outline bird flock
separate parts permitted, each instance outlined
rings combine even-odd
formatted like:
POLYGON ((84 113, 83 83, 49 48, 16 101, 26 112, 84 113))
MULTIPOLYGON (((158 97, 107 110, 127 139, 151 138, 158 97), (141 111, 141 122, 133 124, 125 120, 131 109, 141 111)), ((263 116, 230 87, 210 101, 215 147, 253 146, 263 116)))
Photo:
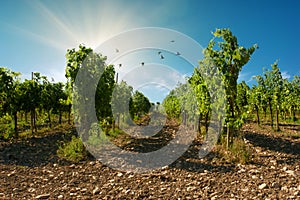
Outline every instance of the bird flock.
MULTIPOLYGON (((165 56, 164 56, 162 51, 158 51, 158 55, 161 60, 165 59, 165 56)), ((181 53, 177 51, 175 54, 175 55, 180 56, 181 54, 181 53)), ((116 53, 119 53, 120 51, 117 47, 115 50, 116 53)), ((140 65, 143 66, 145 65, 145 62, 141 62, 140 65)), ((123 67, 122 66, 122 63, 118 64, 119 68, 123 67)), ((169 41, 172 43, 173 43, 176 41, 174 40, 169 41)))

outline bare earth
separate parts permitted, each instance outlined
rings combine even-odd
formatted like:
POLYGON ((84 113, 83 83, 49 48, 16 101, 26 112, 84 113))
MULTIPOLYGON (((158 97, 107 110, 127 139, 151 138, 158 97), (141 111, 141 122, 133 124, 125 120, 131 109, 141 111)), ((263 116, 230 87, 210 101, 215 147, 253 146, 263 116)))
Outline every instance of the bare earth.
MULTIPOLYGON (((281 136, 281 134, 255 128, 257 125, 249 124, 244 126, 243 131, 254 155, 250 164, 242 165, 230 163, 213 152, 206 157, 200 160, 197 156, 201 144, 196 141, 183 156, 171 165, 147 174, 138 174, 122 172, 111 169, 92 159, 76 164, 60 159, 55 155, 59 141, 70 138, 70 135, 57 132, 53 132, 41 137, 35 137, 16 142, 0 141, 0 199, 300 199, 300 137, 281 136)), ((291 131, 300 131, 298 126, 285 127, 291 131)), ((126 148, 135 148, 137 144, 131 143, 126 148)))

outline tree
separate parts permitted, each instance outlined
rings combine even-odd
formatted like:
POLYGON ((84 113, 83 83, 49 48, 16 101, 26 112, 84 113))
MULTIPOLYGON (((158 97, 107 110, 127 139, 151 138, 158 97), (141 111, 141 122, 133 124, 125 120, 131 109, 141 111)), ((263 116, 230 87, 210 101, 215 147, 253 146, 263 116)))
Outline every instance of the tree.
POLYGON ((250 91, 249 100, 249 111, 251 112, 255 111, 257 120, 257 124, 260 125, 260 115, 259 117, 260 108, 262 100, 262 94, 260 88, 256 86, 253 86, 250 91))
POLYGON ((226 93, 227 105, 227 114, 226 118, 227 126, 227 147, 231 143, 233 135, 233 131, 235 127, 236 121, 238 120, 236 99, 237 95, 237 80, 240 72, 245 64, 247 64, 255 50, 257 49, 257 45, 253 45, 249 49, 239 45, 236 37, 232 33, 229 29, 218 29, 213 33, 214 37, 209 43, 208 46, 204 51, 204 59, 209 58, 219 70, 222 74, 223 79, 226 93), (216 38, 220 38, 223 40, 218 43, 218 48, 215 47, 216 43, 216 38))
POLYGON ((132 97, 129 102, 129 111, 132 118, 132 119, 136 118, 140 118, 143 115, 147 114, 149 111, 151 107, 151 104, 148 98, 142 93, 138 91, 135 91, 132 97))
POLYGON ((198 117, 198 132, 201 133, 201 120, 205 119, 204 120, 205 132, 206 134, 208 130, 209 119, 211 111, 211 98, 205 81, 203 77, 202 76, 201 71, 199 68, 195 68, 192 76, 189 80, 189 82, 194 91, 194 95, 195 94, 198 107, 197 113, 198 117))
POLYGON ((266 100, 268 104, 270 113, 271 125, 273 128, 273 109, 275 108, 276 125, 275 128, 276 131, 280 130, 279 125, 279 115, 282 105, 281 105, 283 97, 282 98, 282 94, 284 87, 284 82, 279 68, 278 67, 278 62, 276 61, 275 63, 270 66, 272 66, 272 70, 266 70, 263 77, 261 76, 257 76, 257 81, 260 87, 264 93, 264 97, 266 100))
POLYGON ((6 113, 11 114, 9 115, 13 116, 14 122, 14 129, 16 139, 18 136, 18 130, 17 126, 18 122, 18 118, 17 114, 20 109, 19 104, 19 95, 20 97, 19 88, 19 82, 18 77, 21 73, 14 72, 6 68, 2 67, 0 67, 0 89, 1 115, 3 115, 6 113))
POLYGON ((66 76, 68 80, 68 85, 72 90, 73 100, 77 101, 77 110, 73 110, 79 115, 77 120, 81 125, 82 131, 84 139, 88 139, 88 132, 92 124, 97 122, 91 120, 94 119, 88 111, 96 110, 96 114, 99 122, 108 120, 111 124, 112 122, 111 101, 111 97, 115 83, 114 76, 115 78, 115 71, 113 65, 106 65, 106 57, 101 55, 100 53, 96 53, 90 48, 80 45, 79 50, 71 49, 68 50, 66 55, 67 61, 66 72, 66 76), (95 99, 95 107, 92 102, 93 102, 88 95, 92 88, 96 88, 95 99), (79 71, 79 70, 83 69, 80 78, 76 79, 79 71), (100 77, 99 82, 95 84, 94 78, 100 77), (76 85, 74 84, 76 80, 76 85))
POLYGON ((177 97, 175 95, 173 90, 173 92, 171 91, 166 97, 163 101, 162 104, 168 117, 171 118, 179 119, 180 117, 181 112, 181 108, 180 103, 177 97))
POLYGON ((283 96, 284 100, 282 102, 282 107, 284 107, 285 117, 285 119, 288 112, 290 116, 295 123, 296 119, 296 112, 299 108, 300 104, 300 78, 299 76, 295 76, 293 80, 290 82, 286 79, 282 80, 284 81, 284 87, 283 96))
POLYGON ((121 81, 120 83, 115 85, 115 88, 113 93, 112 106, 112 110, 117 116, 117 125, 119 128, 120 124, 120 118, 121 116, 123 117, 123 121, 124 123, 124 119, 129 113, 129 101, 131 97, 133 90, 134 89, 125 82, 126 81, 121 81))
POLYGON ((40 73, 33 73, 33 77, 32 80, 26 80, 20 84, 19 91, 20 89, 20 98, 22 99, 20 102, 22 110, 26 112, 30 112, 31 114, 31 127, 32 133, 37 131, 36 120, 36 108, 40 107, 41 103, 41 82, 42 76, 41 78, 40 73))

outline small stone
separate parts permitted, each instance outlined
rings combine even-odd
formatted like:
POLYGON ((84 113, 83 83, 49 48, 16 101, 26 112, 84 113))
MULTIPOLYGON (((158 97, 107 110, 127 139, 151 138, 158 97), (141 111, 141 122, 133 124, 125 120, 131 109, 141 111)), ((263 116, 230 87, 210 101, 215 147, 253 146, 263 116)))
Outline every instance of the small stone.
POLYGON ((292 170, 286 170, 285 172, 290 175, 292 176, 296 176, 295 172, 292 170))
POLYGON ((285 167, 284 166, 282 170, 285 171, 288 169, 286 166, 285 167))
POLYGON ((75 168, 75 164, 73 164, 68 167, 70 168, 75 168))
POLYGON ((217 200, 218 198, 218 196, 214 196, 210 199, 213 200, 217 200))
POLYGON ((135 176, 133 175, 129 175, 128 178, 133 178, 135 176))
POLYGON ((258 177, 254 175, 253 174, 252 179, 258 179, 258 177))
POLYGON ((267 184, 263 183, 264 184, 259 185, 259 189, 262 189, 266 188, 267 184))
POLYGON ((34 192, 36 190, 34 188, 30 188, 29 187, 28 192, 34 192))
POLYGON ((273 182, 272 185, 273 188, 280 188, 281 186, 279 183, 275 182, 273 182))
POLYGON ((89 165, 95 165, 95 162, 91 161, 90 163, 89 161, 89 165))
POLYGON ((282 188, 281 186, 281 190, 288 191, 288 187, 287 186, 283 186, 282 188))
POLYGON ((36 199, 48 199, 50 196, 50 194, 41 194, 43 195, 39 195, 34 198, 36 199))
POLYGON ((188 191, 192 191, 196 189, 196 187, 192 186, 191 187, 187 187, 187 191, 190 192, 188 191))
POLYGON ((277 164, 277 161, 275 160, 271 160, 269 161, 275 165, 277 164))
POLYGON ((100 190, 97 186, 92 192, 93 195, 95 195, 100 193, 100 190))
POLYGON ((163 170, 168 169, 168 166, 165 166, 161 168, 163 170))
POLYGON ((119 177, 120 177, 124 174, 120 172, 116 175, 119 177))

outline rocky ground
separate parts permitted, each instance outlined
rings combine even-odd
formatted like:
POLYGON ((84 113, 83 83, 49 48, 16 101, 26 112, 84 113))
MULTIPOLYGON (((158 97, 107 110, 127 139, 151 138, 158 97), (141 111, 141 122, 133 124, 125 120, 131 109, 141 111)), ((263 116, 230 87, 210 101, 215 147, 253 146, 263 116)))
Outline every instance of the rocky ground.
MULTIPOLYGON (((197 159, 200 144, 195 142, 186 153, 170 166, 145 174, 136 174, 114 170, 92 159, 75 164, 61 159, 56 156, 56 152, 59 142, 69 138, 69 134, 54 131, 45 135, 34 137, 12 142, 0 142, 0 199, 300 199, 300 137, 293 137, 287 134, 274 133, 268 129, 259 129, 255 124, 246 124, 243 129, 246 141, 253 151, 253 157, 250 163, 245 165, 231 163, 219 157, 215 151, 203 159, 197 159)), ((300 133, 298 126, 285 127, 290 131, 300 133)))

